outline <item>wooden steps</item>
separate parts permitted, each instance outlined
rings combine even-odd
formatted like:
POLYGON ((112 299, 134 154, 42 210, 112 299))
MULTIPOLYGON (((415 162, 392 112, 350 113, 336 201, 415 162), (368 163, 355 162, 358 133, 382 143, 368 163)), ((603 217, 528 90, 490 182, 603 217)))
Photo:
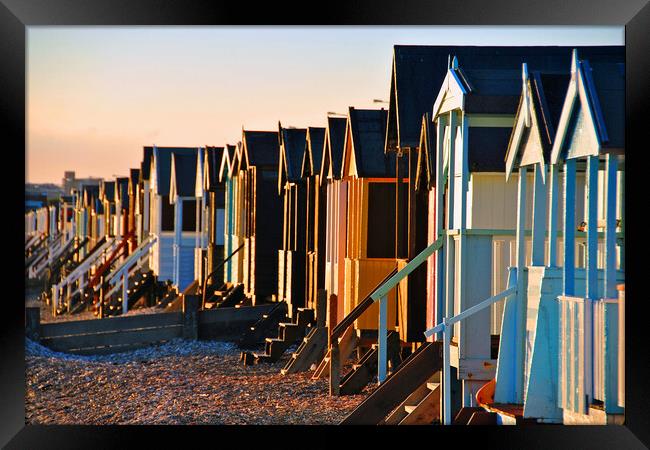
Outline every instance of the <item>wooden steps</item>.
MULTIPOLYGON (((352 395, 360 393, 377 375, 378 361, 378 344, 373 344, 369 350, 362 356, 358 362, 354 364, 352 370, 342 377, 340 383, 340 395, 352 395)), ((395 354, 399 352, 400 346, 398 333, 391 331, 387 335, 388 359, 394 359, 395 354)))
POLYGON ((265 338, 265 349, 264 353, 242 352, 240 359, 245 365, 256 364, 262 362, 274 362, 278 361, 285 351, 288 348, 296 342, 304 338, 307 330, 311 327, 314 320, 314 310, 306 308, 298 308, 295 322, 288 323, 284 322, 278 324, 278 338, 265 338))
POLYGON ((306 337, 303 340, 297 350, 293 353, 291 358, 281 371, 283 375, 290 373, 294 373, 309 370, 311 366, 321 359, 327 347, 327 328, 323 327, 313 327, 306 337))
POLYGON ((442 342, 427 342, 422 345, 399 366, 396 371, 389 375, 386 380, 339 424, 377 425, 382 422, 417 389, 428 382, 435 373, 442 369, 442 342))
MULTIPOLYGON (((356 333, 353 327, 349 327, 339 339, 339 367, 342 367, 344 362, 348 359, 357 346, 358 340, 356 333)), ((325 356, 321 361, 312 377, 313 381, 322 377, 328 377, 330 368, 330 350, 328 350, 325 356)))
MULTIPOLYGON (((390 425, 413 424, 415 416, 403 423, 402 422, 415 411, 422 402, 427 398, 426 404, 430 404, 430 395, 435 391, 438 398, 437 409, 439 413, 439 388, 440 372, 436 372, 424 383, 417 388, 392 412, 383 420, 378 425, 390 425)), ((437 416, 426 423, 431 423, 439 418, 437 416)), ((422 423, 420 421, 416 423, 422 423)))
POLYGON ((264 342, 264 338, 266 337, 278 328, 280 322, 287 319, 287 304, 284 302, 280 302, 267 314, 265 314, 252 326, 242 336, 238 342, 238 347, 242 349, 249 349, 259 344, 264 342))

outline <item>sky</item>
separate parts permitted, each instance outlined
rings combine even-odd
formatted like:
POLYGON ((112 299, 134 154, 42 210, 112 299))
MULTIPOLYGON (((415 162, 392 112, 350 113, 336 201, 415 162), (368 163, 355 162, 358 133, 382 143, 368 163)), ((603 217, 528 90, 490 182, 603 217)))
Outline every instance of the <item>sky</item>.
POLYGON ((126 176, 129 169, 139 167, 143 146, 219 146, 240 141, 242 129, 277 130, 278 120, 285 126, 325 126, 327 112, 346 113, 347 107, 370 108, 389 107, 373 100, 388 101, 393 44, 439 45, 624 45, 624 27, 463 27, 459 26, 287 27, 35 27, 27 29, 27 112, 26 181, 36 183, 61 182, 64 170, 75 170, 77 177, 103 177, 126 176))

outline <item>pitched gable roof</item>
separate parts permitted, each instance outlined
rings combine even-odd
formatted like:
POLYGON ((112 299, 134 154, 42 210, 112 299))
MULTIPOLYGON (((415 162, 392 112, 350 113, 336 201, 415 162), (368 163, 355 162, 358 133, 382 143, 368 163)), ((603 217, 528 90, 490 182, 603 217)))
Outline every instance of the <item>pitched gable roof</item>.
POLYGON ((116 180, 116 202, 118 199, 121 203, 121 208, 126 210, 129 206, 129 199, 128 195, 129 183, 129 177, 117 177, 116 180))
POLYGON ((306 138, 307 130, 295 128, 283 128, 279 122, 279 145, 280 151, 278 175, 278 189, 280 194, 285 181, 294 182, 298 181, 301 177, 301 168, 302 158, 306 145, 306 138))
POLYGON ((325 136, 325 128, 321 127, 308 127, 305 149, 303 153, 301 168, 301 176, 305 177, 321 173, 320 172, 325 136))
POLYGON ((544 73, 536 71, 529 75, 527 64, 522 64, 522 91, 515 120, 505 156, 506 166, 506 178, 508 179, 515 167, 522 163, 526 165, 537 163, 544 165, 549 162, 552 145, 555 138, 555 133, 558 123, 563 100, 566 94, 569 78, 568 73, 544 73))
MULTIPOLYGON (((532 69, 551 57, 567 58, 563 66, 568 71, 568 61, 572 47, 546 47, 452 46, 413 46, 395 45, 393 51, 393 60, 390 89, 389 112, 386 140, 386 149, 390 150, 396 147, 414 147, 418 145, 422 115, 431 110, 449 65, 449 55, 456 55, 468 70, 477 67, 498 67, 518 70, 523 62, 528 61, 532 69)), ((580 51, 594 59, 606 60, 613 56, 620 58, 624 57, 624 46, 595 46, 593 47, 580 47, 580 51)))
POLYGON ((181 197, 195 197, 196 169, 197 160, 196 155, 179 153, 172 153, 171 158, 170 187, 170 203, 173 203, 176 196, 181 197))
POLYGON ((242 147, 241 154, 238 165, 240 170, 244 169, 250 166, 257 166, 277 169, 279 160, 279 140, 277 131, 258 131, 242 130, 242 147))
POLYGON ((99 194, 102 199, 111 202, 115 202, 115 181, 102 181, 100 185, 100 192, 99 194))
POLYGON ((322 159, 320 167, 320 175, 321 183, 327 178, 340 179, 342 160, 345 142, 345 138, 347 123, 347 118, 337 117, 328 117, 323 150, 322 159))
POLYGON ((129 194, 134 195, 137 190, 137 187, 139 183, 140 179, 141 169, 136 168, 132 168, 131 170, 130 168, 129 187, 129 194))
POLYGON ((551 160, 553 164, 558 163, 565 155, 570 146, 572 139, 580 139, 581 143, 572 157, 595 155, 608 150, 624 151, 625 84, 625 68, 623 62, 605 62, 597 61, 592 64, 588 61, 579 59, 577 50, 572 57, 571 78, 557 128, 556 138, 553 144, 551 160))
POLYGON ((420 136, 418 158, 417 162, 415 186, 416 190, 425 189, 430 189, 435 186, 435 172, 436 162, 435 158, 436 150, 436 144, 431 139, 430 126, 431 122, 429 114, 425 113, 422 118, 422 123, 420 136))
POLYGON ((141 177, 144 182, 150 180, 150 171, 152 162, 153 152, 153 147, 149 146, 143 146, 143 159, 141 163, 141 177))
POLYGON ((395 169, 394 163, 391 165, 389 156, 384 153, 384 140, 386 129, 387 111, 383 109, 376 110, 364 109, 356 109, 350 106, 348 116, 348 121, 344 151, 341 177, 353 175, 360 177, 392 177, 395 169))
POLYGON ((216 191, 218 186, 220 185, 220 173, 223 157, 227 152, 224 147, 207 147, 204 154, 203 173, 203 188, 207 191, 216 191))
POLYGON ((195 160, 198 149, 195 147, 159 147, 155 146, 154 149, 153 162, 156 178, 155 195, 169 195, 170 188, 171 162, 172 154, 187 155, 191 155, 195 160))
POLYGON ((223 182, 226 176, 230 176, 232 173, 232 162, 235 157, 236 150, 236 146, 234 145, 227 144, 224 148, 221 159, 219 168, 218 177, 219 182, 223 182))

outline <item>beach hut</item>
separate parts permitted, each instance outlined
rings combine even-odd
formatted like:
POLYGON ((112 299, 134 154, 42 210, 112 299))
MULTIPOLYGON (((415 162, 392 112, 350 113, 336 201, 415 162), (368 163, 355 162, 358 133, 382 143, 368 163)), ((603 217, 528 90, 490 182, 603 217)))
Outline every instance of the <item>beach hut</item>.
POLYGON ((182 293, 195 279, 194 264, 197 233, 196 217, 197 201, 196 192, 197 154, 203 154, 199 148, 194 153, 171 152, 171 160, 169 190, 169 203, 174 206, 172 280, 172 284, 182 293))
POLYGON ((343 301, 338 301, 339 296, 342 300, 345 271, 345 237, 347 210, 347 196, 341 185, 341 169, 346 129, 347 119, 342 117, 328 117, 319 180, 320 186, 325 192, 325 248, 324 281, 328 299, 335 298, 334 308, 328 315, 328 324, 331 329, 345 316, 343 301), (334 323, 330 324, 330 318, 334 323))
MULTIPOLYGON (((170 200, 170 189, 172 158, 172 154, 189 155, 196 159, 197 147, 161 147, 153 146, 150 170, 149 203, 149 233, 157 238, 151 249, 151 256, 150 267, 161 281, 174 279, 174 240, 176 235, 175 228, 175 206, 170 200)), ((190 259, 190 264, 193 270, 193 255, 190 259)))
MULTIPOLYGON (((200 229, 199 243, 196 247, 202 249, 201 253, 197 252, 196 265, 197 277, 202 285, 206 276, 212 273, 224 261, 224 250, 225 190, 224 184, 219 177, 223 156, 226 151, 226 147, 207 147, 203 151, 203 163, 199 164, 197 159, 197 179, 196 194, 201 200, 201 207, 200 224, 197 222, 197 230, 200 229)), ((223 268, 208 282, 220 287, 224 282, 224 273, 223 268)))
POLYGON ((239 200, 237 187, 238 179, 235 169, 238 165, 238 159, 241 152, 241 146, 239 142, 237 145, 227 145, 224 149, 219 169, 219 181, 223 183, 225 192, 224 205, 224 259, 227 259, 224 265, 224 282, 232 284, 239 284, 242 282, 240 266, 242 266, 240 256, 242 251, 235 251, 240 247, 238 231, 240 222, 239 218, 242 210, 239 200))
MULTIPOLYGON (((623 423, 622 394, 619 389, 620 339, 624 334, 619 328, 619 307, 617 285, 624 282, 624 226, 625 70, 623 58, 602 62, 586 56, 580 59, 581 50, 573 53, 571 65, 571 78, 563 105, 551 154, 551 186, 555 186, 560 168, 564 170, 562 234, 564 238, 562 271, 556 285, 561 281, 561 293, 558 297, 559 331, 559 384, 558 401, 564 423, 623 423), (577 269, 575 264, 576 224, 581 216, 576 216, 575 204, 584 203, 584 220, 579 229, 586 229, 584 270, 577 269), (575 188, 578 171, 585 171, 585 194, 581 197, 575 188), (599 234, 603 236, 599 246, 599 234)), ((561 212, 551 207, 549 223, 556 224, 561 212)), ((552 206, 561 195, 556 187, 550 191, 552 206)), ((538 350, 537 346, 533 348, 532 364, 538 350)), ((554 226, 550 231, 552 237, 558 230, 554 226)), ((537 380, 531 379, 528 386, 537 380)))
POLYGON ((139 192, 140 168, 130 169, 130 173, 128 187, 128 219, 127 223, 128 229, 132 234, 129 250, 132 252, 138 246, 141 241, 141 227, 139 223, 140 218, 137 213, 139 205, 139 192))
POLYGON ((289 318, 293 317, 299 307, 305 307, 306 256, 305 249, 307 212, 306 185, 301 175, 301 164, 306 145, 306 129, 292 128, 283 128, 279 122, 278 135, 279 139, 278 192, 282 199, 283 205, 283 224, 281 246, 278 251, 278 276, 277 299, 287 303, 289 318))
POLYGON ((307 307, 316 311, 317 291, 325 288, 325 247, 326 215, 326 185, 320 183, 320 174, 326 129, 318 127, 308 127, 307 131, 305 148, 302 159, 301 170, 301 176, 306 185, 306 238, 305 242, 306 264, 305 299, 307 307))
MULTIPOLYGON (((347 211, 345 241, 345 275, 343 293, 344 310, 345 316, 389 273, 396 267, 395 248, 395 209, 389 205, 395 205, 395 156, 384 154, 384 141, 386 133, 387 111, 358 109, 351 107, 349 109, 341 171, 342 188, 347 194, 347 211)), ((373 305, 355 322, 358 330, 376 330, 378 325, 378 305, 373 305)), ((389 297, 388 312, 389 329, 394 329, 396 325, 396 300, 393 292, 389 297)))
POLYGON ((282 246, 282 202, 278 194, 279 135, 277 131, 262 131, 242 130, 241 154, 237 158, 237 193, 240 198, 242 208, 241 223, 243 234, 243 271, 242 275, 245 295, 253 305, 267 301, 273 301, 277 293, 278 281, 278 251, 282 246))

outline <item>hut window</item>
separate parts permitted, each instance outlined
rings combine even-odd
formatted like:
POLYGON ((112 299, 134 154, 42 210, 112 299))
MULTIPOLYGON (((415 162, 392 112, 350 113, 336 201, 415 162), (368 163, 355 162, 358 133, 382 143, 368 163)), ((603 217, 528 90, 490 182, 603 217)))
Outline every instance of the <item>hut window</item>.
POLYGON ((196 201, 194 200, 183 201, 182 216, 182 231, 196 231, 196 201))
POLYGON ((395 183, 368 183, 368 220, 367 243, 367 258, 395 258, 395 183))
POLYGON ((162 209, 161 214, 162 220, 161 227, 161 231, 174 231, 174 217, 175 205, 169 204, 169 195, 162 195, 162 209))

